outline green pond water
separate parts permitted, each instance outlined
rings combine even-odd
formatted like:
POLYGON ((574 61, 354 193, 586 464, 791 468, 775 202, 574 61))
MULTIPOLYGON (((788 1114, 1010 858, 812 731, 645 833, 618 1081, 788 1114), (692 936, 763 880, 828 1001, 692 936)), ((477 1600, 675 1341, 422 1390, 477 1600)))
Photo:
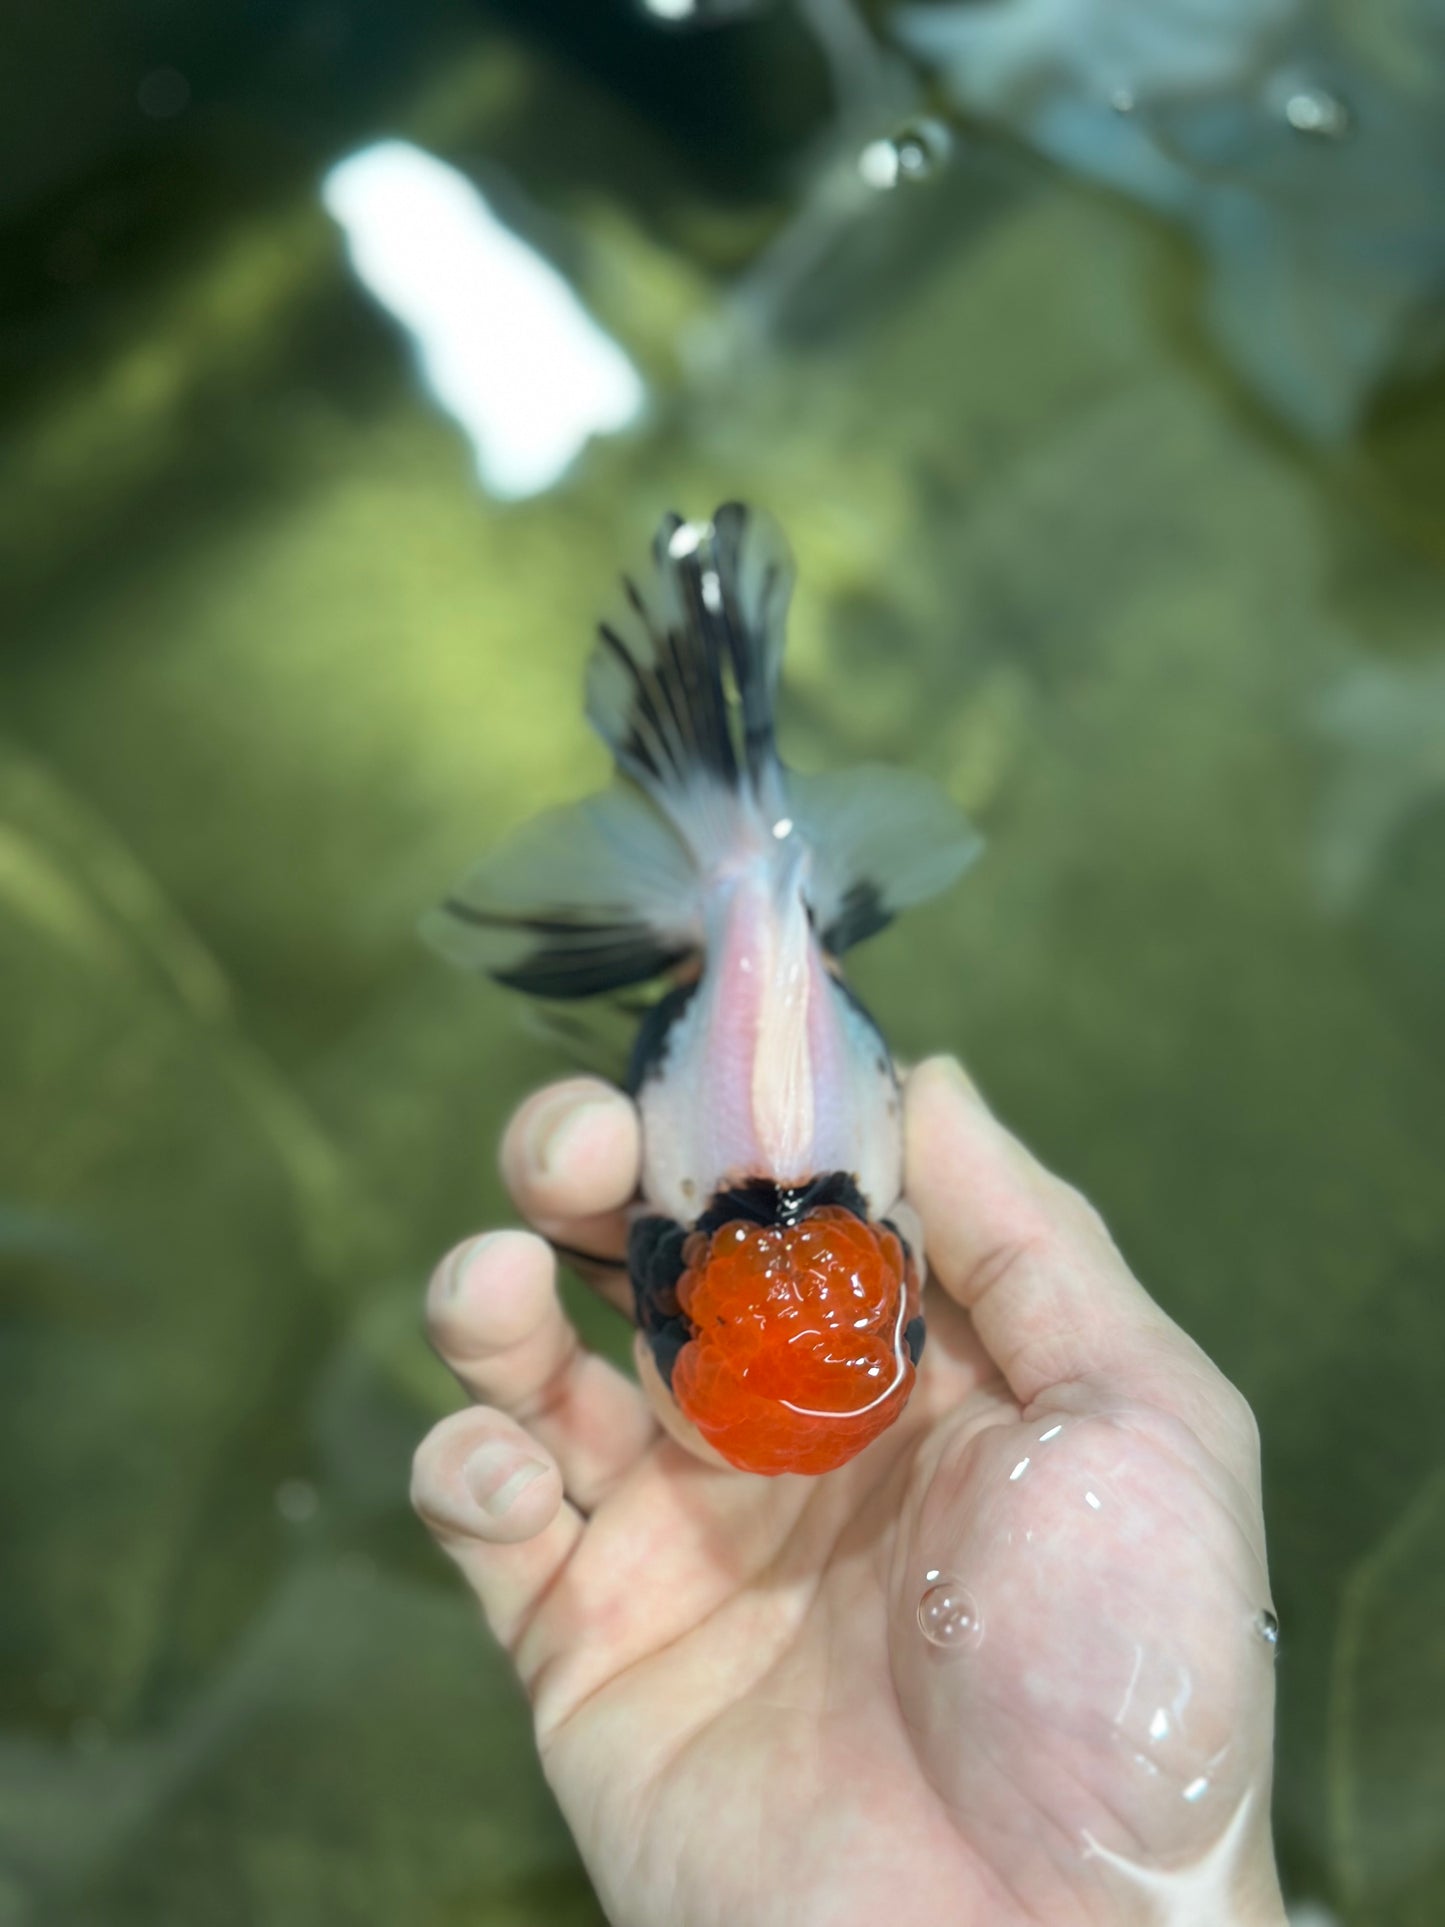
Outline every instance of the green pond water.
MULTIPOLYGON (((1149 1288, 1246 1391, 1260 1418, 1281 1653, 1277 1831, 1288 1890, 1356 1923, 1426 1927, 1445 1911, 1445 389, 1417 387, 1343 450, 1305 449, 1249 401, 1199 337, 1195 263, 1167 230, 1002 148, 980 150, 848 230, 777 325, 748 338, 724 297, 786 221, 792 149, 820 83, 787 40, 777 96, 751 83, 748 152, 729 155, 724 111, 702 88, 694 120, 487 18, 437 8, 395 54, 383 36, 349 94, 302 112, 280 55, 224 114, 180 116, 72 163, 87 196, 143 191, 161 213, 129 252, 52 190, 13 230, 7 260, 51 262, 16 294, 0 393, 6 643, 0 680, 0 1482, 5 1554, 0 1610, 0 1926, 518 1927, 601 1919, 534 1761, 525 1709, 471 1602, 406 1509, 410 1449, 456 1396, 419 1331, 424 1277, 448 1243, 506 1215, 493 1149, 508 1109, 567 1061, 503 993, 446 971, 415 943, 415 917, 503 830, 604 777, 579 704, 591 624, 663 509, 755 498, 783 520, 801 564, 783 708, 785 750, 803 767, 896 759, 941 778, 987 832, 987 855, 961 886, 860 952, 854 977, 902 1056, 955 1049, 1021 1135, 1098 1202, 1149 1288), (464 438, 422 393, 403 337, 361 294, 316 189, 329 159, 390 132, 521 188, 547 245, 650 385, 647 423, 594 445, 559 487, 509 505, 482 492, 464 438)), ((577 1289, 588 1336, 622 1356, 622 1332, 577 1289)))

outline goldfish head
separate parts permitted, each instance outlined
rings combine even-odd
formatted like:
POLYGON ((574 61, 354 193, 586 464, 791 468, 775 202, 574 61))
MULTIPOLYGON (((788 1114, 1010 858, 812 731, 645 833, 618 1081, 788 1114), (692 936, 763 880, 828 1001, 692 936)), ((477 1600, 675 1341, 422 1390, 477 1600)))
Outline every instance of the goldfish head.
MULTIPOLYGON (((792 1190, 759 1180, 721 1192, 691 1233, 669 1225, 672 1237, 633 1238, 633 1269, 642 1328, 679 1412, 714 1451, 737 1468, 765 1474, 829 1472, 854 1456, 896 1420, 911 1392, 923 1334, 917 1273, 906 1245, 889 1222, 871 1222, 853 1181, 839 1174, 792 1190)), ((651 1218, 638 1229, 668 1223, 651 1218)))

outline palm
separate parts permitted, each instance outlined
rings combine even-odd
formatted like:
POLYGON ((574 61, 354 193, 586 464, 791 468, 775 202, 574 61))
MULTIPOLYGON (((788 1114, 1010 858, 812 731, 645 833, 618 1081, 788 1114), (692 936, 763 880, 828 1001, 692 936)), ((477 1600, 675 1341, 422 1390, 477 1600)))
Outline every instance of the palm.
MULTIPOLYGON (((920 1382, 904 1420, 860 1458, 827 1478, 762 1480, 713 1469, 656 1436, 600 1494, 531 1610, 502 1628, 533 1698, 542 1760, 611 1917, 627 1927, 912 1923, 1107 1922, 1154 1919, 1149 1869, 1197 1863, 1224 1842, 1197 1882, 1201 1922, 1233 1919, 1227 1895, 1245 1835, 1258 1847, 1267 1804, 1259 1770, 1270 1721, 1269 1648, 1252 1627, 1267 1592, 1255 1495, 1230 1446, 1236 1412, 1204 1416, 1209 1367, 1195 1355, 1171 1398, 1125 1396, 1075 1379, 1016 1400, 980 1340, 981 1304, 972 1319, 935 1291, 920 1382), (932 1643, 919 1626, 923 1594, 949 1579, 968 1588, 978 1621, 953 1643, 932 1643)), ((1271 1919, 1267 1845, 1253 1890, 1271 1919)))
MULTIPOLYGON (((1247 1536, 1201 1478, 1203 1447, 1154 1414, 1024 1417, 956 1346, 931 1351, 910 1428, 828 1479, 761 1482, 714 1472, 663 1439, 597 1511, 532 1631, 537 1646, 567 1654, 538 1684, 537 1719, 546 1768, 603 1892, 626 1885, 629 1923, 873 1922, 898 1909, 900 1847, 906 1840, 909 1919, 1090 1919, 1079 1831, 1116 1839, 1120 1825, 1156 1859, 1222 1829, 1248 1784, 1226 1756, 1254 1760, 1241 1729, 1261 1680, 1236 1677, 1234 1624, 1260 1594, 1247 1536), (966 1577, 979 1610, 980 1636, 939 1648, 921 1634, 917 1612, 931 1572, 966 1577), (1211 1713, 1190 1719, 1185 1705, 1200 1689, 1211 1713), (1058 1838, 1065 1850, 1040 1862, 1038 1844, 1058 1838)), ((1096 1917, 1126 1919, 1115 1892, 1096 1917)))

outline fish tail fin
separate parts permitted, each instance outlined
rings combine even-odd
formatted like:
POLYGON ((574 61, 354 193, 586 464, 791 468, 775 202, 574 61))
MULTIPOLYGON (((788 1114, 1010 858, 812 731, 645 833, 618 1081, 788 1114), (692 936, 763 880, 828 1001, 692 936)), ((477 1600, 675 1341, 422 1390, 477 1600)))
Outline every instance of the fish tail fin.
POLYGON ((688 963, 703 946, 702 908, 697 867, 683 840, 659 810, 631 783, 617 782, 608 790, 547 812, 523 825, 458 883, 421 925, 426 941, 452 961, 484 972, 501 984, 542 999, 588 998, 644 984, 688 963))
POLYGON ((624 577, 622 606, 612 619, 601 623, 587 675, 587 712, 594 727, 611 748, 620 770, 644 789, 675 824, 701 862, 707 862, 735 819, 734 800, 770 810, 781 804, 781 775, 775 743, 774 705, 794 570, 787 542, 772 517, 735 502, 722 505, 707 524, 686 523, 676 515, 665 516, 654 538, 651 573, 641 581, 624 577))
POLYGON ((617 618, 601 625, 587 676, 587 714, 616 757, 619 780, 606 792, 533 819, 466 877, 422 926, 430 942, 448 957, 536 997, 570 999, 618 992, 688 965, 703 945, 703 873, 736 839, 739 805, 769 808, 783 793, 774 740, 774 700, 793 570, 786 542, 770 518, 728 503, 705 525, 664 517, 654 540, 652 572, 639 584, 628 579, 617 618))

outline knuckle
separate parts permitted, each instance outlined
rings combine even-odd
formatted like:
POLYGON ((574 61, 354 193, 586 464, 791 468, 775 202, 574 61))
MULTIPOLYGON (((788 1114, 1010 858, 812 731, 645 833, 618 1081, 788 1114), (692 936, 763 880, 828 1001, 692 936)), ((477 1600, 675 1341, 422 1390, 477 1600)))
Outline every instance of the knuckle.
POLYGON ((1084 1192, 1070 1182, 1057 1178, 1053 1180, 1055 1206, 1060 1230, 1069 1238, 1102 1244, 1112 1250, 1115 1241, 1102 1214, 1084 1192))
POLYGON ((963 1286, 964 1301, 971 1310, 976 1310, 984 1300, 1031 1270, 1047 1264, 1052 1253, 1054 1241, 1049 1227, 1043 1223, 1024 1227, 986 1249, 970 1265, 963 1286))

